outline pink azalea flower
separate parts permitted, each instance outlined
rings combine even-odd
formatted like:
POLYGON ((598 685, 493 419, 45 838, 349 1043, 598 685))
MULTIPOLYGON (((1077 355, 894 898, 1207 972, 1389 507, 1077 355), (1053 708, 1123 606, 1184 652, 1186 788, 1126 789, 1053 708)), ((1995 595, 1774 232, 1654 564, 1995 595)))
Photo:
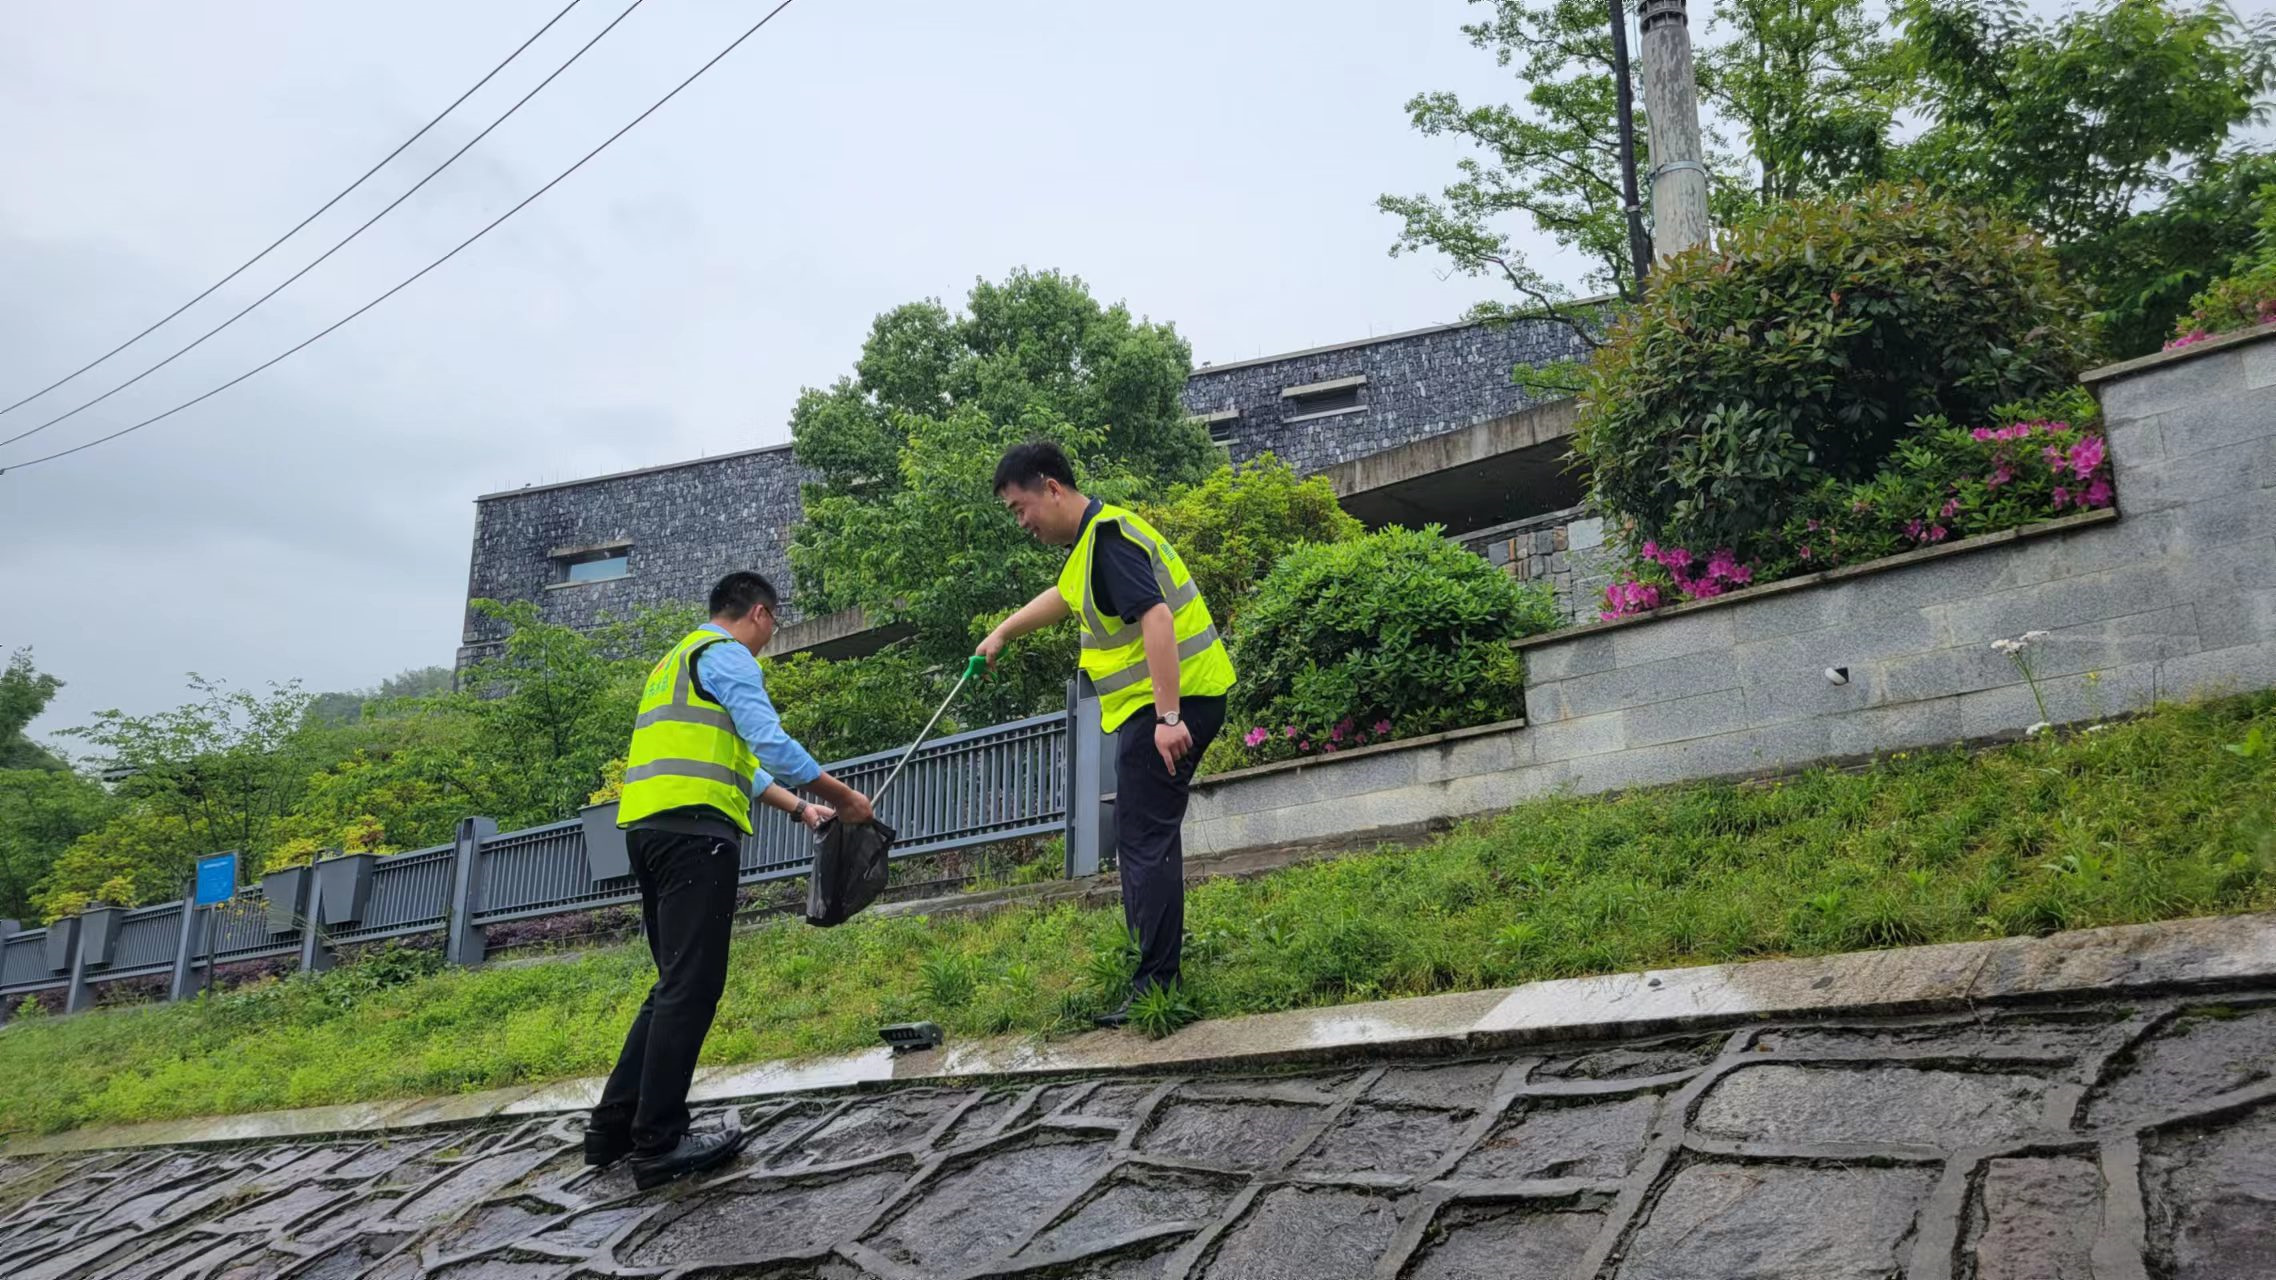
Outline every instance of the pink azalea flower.
POLYGON ((2052 498, 2053 506, 2059 511, 2068 505, 2070 498, 2069 490, 2062 486, 2055 486, 2052 491, 2052 498))
POLYGON ((2072 446, 2068 455, 2069 464, 2074 474, 2081 479, 2088 479, 2101 466, 2107 455, 2103 439, 2098 436, 2088 436, 2072 446))
POLYGON ((1995 434, 1992 429, 1984 427, 1977 427, 1971 433, 1972 437, 1979 442, 1989 442, 1995 438, 1995 434))
POLYGON ((1339 749, 1334 743, 1324 744, 1322 749, 1324 753, 1334 753, 1339 749))
POLYGON ((1820 530, 1821 526, 1821 522, 1815 519, 1807 520, 1806 527, 1809 532, 1816 532, 1820 530))
POLYGON ((2015 479, 2016 473, 2010 464, 2002 459, 1996 466, 1994 472, 1986 481, 1987 489, 1996 488, 2011 482, 2015 479))
POLYGON ((1940 524, 1931 526, 1927 532, 1927 540, 1933 543, 1943 541, 1948 535, 1948 530, 1940 524))
POLYGON ((1811 559, 1813 554, 1812 550, 1808 545, 1804 545, 1799 548, 1799 558, 1806 561, 1811 559))
POLYGON ((1647 539, 1642 545, 1641 554, 1646 560, 1658 561, 1660 553, 1656 541, 1647 539))
POLYGON ((2105 479, 2095 478, 2080 499, 2088 508, 2102 508, 2110 505, 2113 497, 2113 490, 2105 479))
POLYGON ((1295 725, 1290 725, 1285 728, 1284 732, 1287 739, 1293 740, 1298 737, 1298 729, 1295 725))
POLYGON ((1312 749, 1311 744, 1308 740, 1300 740, 1297 748, 1301 751, 1308 752, 1312 749))
POLYGON ((1388 735, 1392 730, 1392 724, 1387 720, 1380 720, 1373 726, 1373 732, 1378 735, 1388 735))
POLYGON ((1915 542, 1921 541, 1925 535, 1925 527, 1924 522, 1916 518, 1908 521, 1904 527, 1904 532, 1907 538, 1915 542))
POLYGON ((1267 731, 1260 726, 1252 728, 1244 737, 1243 741, 1246 746, 1253 749, 1262 744, 1269 736, 1267 731))
POLYGON ((1945 520, 1952 519, 1959 513, 1960 505, 1956 497, 1948 500, 1941 510, 1941 518, 1945 520))

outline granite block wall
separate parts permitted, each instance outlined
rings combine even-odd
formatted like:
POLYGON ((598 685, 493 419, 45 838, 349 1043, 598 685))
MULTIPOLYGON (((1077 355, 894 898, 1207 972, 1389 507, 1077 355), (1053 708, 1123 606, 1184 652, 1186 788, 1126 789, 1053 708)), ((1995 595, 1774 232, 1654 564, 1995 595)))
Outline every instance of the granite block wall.
MULTIPOLYGON (((478 503, 467 598, 537 602, 547 621, 583 628, 651 606, 700 604, 719 577, 734 569, 750 568, 767 575, 788 598, 793 586, 785 549, 802 512, 798 487, 810 477, 795 463, 788 445, 564 484, 537 486, 485 496, 478 503), (566 582, 560 552, 625 543, 629 575, 592 582, 566 582)), ((458 660, 460 666, 497 650, 505 630, 468 607, 458 660)))
POLYGON ((1187 381, 1186 404, 1197 416, 1236 410, 1239 417, 1219 424, 1236 462, 1268 451, 1306 474, 1416 440, 1521 411, 1541 402, 1520 389, 1510 376, 1518 365, 1538 366, 1586 354, 1579 338, 1561 321, 1536 320, 1497 325, 1457 325, 1262 360, 1202 366, 1187 381), (1357 408, 1324 416, 1283 393, 1290 388, 1331 383, 1364 376, 1357 408))
POLYGON ((1610 584, 1617 568, 1617 554, 1606 535, 1604 520, 1590 515, 1584 507, 1574 507, 1462 535, 1456 541, 1521 581, 1544 583, 1553 589, 1559 613, 1566 625, 1597 621, 1602 608, 1604 590, 1610 584))

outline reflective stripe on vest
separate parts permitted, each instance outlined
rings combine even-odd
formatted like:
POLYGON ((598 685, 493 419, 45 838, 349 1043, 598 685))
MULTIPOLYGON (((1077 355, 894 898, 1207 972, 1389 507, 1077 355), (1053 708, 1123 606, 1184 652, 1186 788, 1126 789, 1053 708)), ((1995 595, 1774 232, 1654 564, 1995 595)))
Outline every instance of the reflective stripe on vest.
POLYGON ((760 763, 738 733, 728 709, 700 693, 693 670, 702 653, 716 643, 734 643, 717 632, 699 629, 678 643, 650 670, 636 717, 617 817, 621 826, 666 810, 703 806, 716 810, 741 830, 750 831, 750 807, 760 763))
POLYGON ((1183 561, 1156 530, 1129 510, 1107 505, 1094 517, 1070 554, 1059 581, 1059 592, 1081 625, 1081 664, 1100 700, 1102 726, 1111 732, 1152 701, 1153 691, 1141 627, 1101 613, 1092 597, 1091 582, 1096 539, 1102 526, 1112 525, 1146 552, 1165 602, 1170 606, 1177 640, 1180 696, 1217 696, 1228 692, 1234 682, 1234 668, 1206 604, 1183 561))

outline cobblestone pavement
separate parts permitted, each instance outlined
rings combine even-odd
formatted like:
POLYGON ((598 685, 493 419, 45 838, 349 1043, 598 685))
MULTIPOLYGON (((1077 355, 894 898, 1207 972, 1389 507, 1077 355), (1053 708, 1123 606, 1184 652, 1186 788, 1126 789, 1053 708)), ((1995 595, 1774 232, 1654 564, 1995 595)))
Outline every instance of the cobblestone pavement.
POLYGON ((0 1162, 0 1274, 15 1280, 355 1280, 546 1280, 606 1276, 866 1280, 930 1277, 1334 1279, 1338 1277, 1831 1280, 2268 1280, 2276 1275, 2276 990, 2208 997, 2053 1005, 1953 1017, 1765 1024, 1730 1032, 1594 1045, 1542 1046, 1477 1058, 1354 1062, 1268 1074, 1096 1079, 1005 1090, 928 1088, 769 1100, 743 1109, 755 1141, 735 1167, 701 1183, 635 1195, 626 1170, 584 1171, 572 1116, 361 1140, 75 1154, 0 1162))

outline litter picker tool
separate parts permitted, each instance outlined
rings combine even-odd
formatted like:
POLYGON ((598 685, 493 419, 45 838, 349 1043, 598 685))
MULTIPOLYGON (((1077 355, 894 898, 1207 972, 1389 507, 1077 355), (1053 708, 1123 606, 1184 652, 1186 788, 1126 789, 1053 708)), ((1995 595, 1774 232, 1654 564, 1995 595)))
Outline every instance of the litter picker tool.
POLYGON ((945 699, 872 796, 873 821, 856 825, 833 816, 816 834, 806 913, 808 924, 831 928, 846 921, 874 901, 885 886, 890 849, 898 834, 874 815, 882 809, 884 797, 970 680, 986 672, 987 659, 975 653, 945 699))

